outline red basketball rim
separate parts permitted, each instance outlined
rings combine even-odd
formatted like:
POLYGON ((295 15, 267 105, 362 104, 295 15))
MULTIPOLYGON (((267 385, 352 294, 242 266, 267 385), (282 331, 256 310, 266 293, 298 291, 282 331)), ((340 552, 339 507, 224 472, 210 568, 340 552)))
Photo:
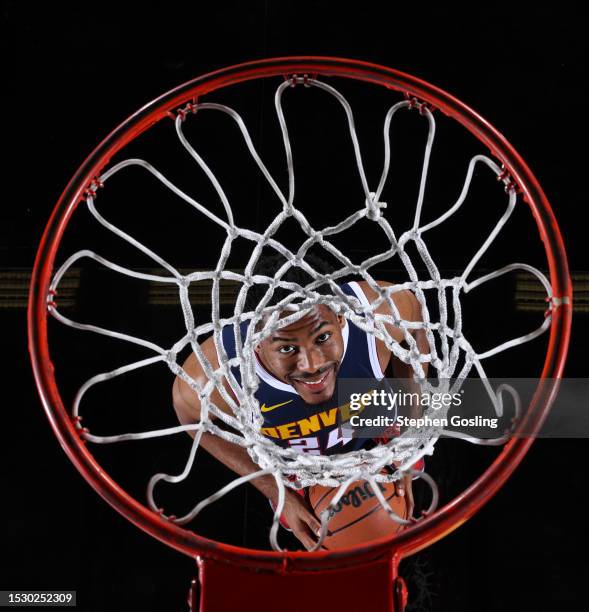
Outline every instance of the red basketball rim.
MULTIPOLYGON (((569 342, 572 307, 572 291, 566 255, 561 235, 549 203, 540 185, 524 161, 503 136, 473 110, 449 94, 417 78, 386 67, 353 60, 325 57, 289 57, 250 62, 218 70, 188 82, 168 92, 136 112, 104 139, 80 167, 67 186, 54 209, 39 246, 32 275, 28 313, 29 347, 36 383, 46 412, 52 427, 67 455, 91 486, 109 503, 129 520, 154 537, 188 555, 221 559, 252 567, 281 569, 287 562, 292 569, 305 570, 358 564, 394 551, 398 558, 413 553, 447 534, 470 517, 491 498, 518 465, 533 441, 533 436, 512 438, 489 468, 467 490, 433 515, 395 536, 352 549, 311 553, 259 551, 232 546, 210 540, 167 521, 128 495, 100 467, 78 434, 70 415, 64 406, 56 381, 48 343, 47 320, 47 298, 56 256, 65 228, 88 187, 120 149, 155 123, 194 99, 220 88, 254 79, 298 74, 345 77, 373 83, 408 94, 430 104, 460 123, 479 139, 504 166, 519 187, 534 217, 545 248, 551 285, 555 296, 569 299, 553 310, 548 349, 541 376, 543 380, 558 379, 562 374, 569 342)), ((539 430, 556 395, 556 385, 546 384, 538 389, 518 430, 532 432, 539 430)))

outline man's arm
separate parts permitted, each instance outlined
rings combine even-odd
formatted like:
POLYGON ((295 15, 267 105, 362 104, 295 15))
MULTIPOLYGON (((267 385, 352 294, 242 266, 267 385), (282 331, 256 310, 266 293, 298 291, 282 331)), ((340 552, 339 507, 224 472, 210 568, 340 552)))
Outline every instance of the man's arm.
MULTIPOLYGON (((413 381, 414 372, 411 365, 393 357, 391 359, 391 367, 393 375, 396 379, 404 380, 409 392, 414 392, 421 393, 421 386, 413 381)), ((421 305, 413 293, 409 292, 407 299, 407 310, 411 309, 411 316, 402 318, 414 322, 422 322, 422 314, 421 305)), ((429 344, 424 329, 415 329, 410 331, 415 341, 420 354, 428 354, 430 351, 429 344)), ((422 409, 420 405, 410 404, 408 418, 418 418, 422 416, 422 409)), ((429 363, 423 362, 421 363, 425 375, 427 378, 429 363)), ((405 340, 403 341, 404 347, 408 348, 405 340)))
MULTIPOLYGON (((204 432, 199 445, 226 466, 240 476, 248 475, 260 470, 259 466, 253 462, 246 449, 213 434, 204 432)), ((294 533, 307 549, 313 548, 317 540, 316 534, 320 527, 320 523, 301 497, 287 487, 283 514, 294 533)), ((173 405, 181 424, 191 424, 200 421, 201 406, 199 398, 192 388, 182 379, 177 376, 173 386, 173 405)), ((251 483, 276 506, 278 502, 278 489, 274 479, 270 474, 252 480, 251 483)), ((208 379, 195 355, 191 354, 182 366, 186 373, 202 387, 207 384, 208 379)), ((200 347, 214 370, 218 369, 219 365, 213 339, 209 338, 200 347)), ((232 415, 231 410, 216 387, 209 398, 222 411, 232 415)), ((224 379, 225 389, 231 394, 230 386, 224 379)), ((209 419, 214 420, 216 416, 209 412, 209 419)), ((195 431, 188 431, 191 436, 195 436, 195 431)))
MULTIPOLYGON (((399 312, 401 319, 412 322, 422 322, 421 304, 412 291, 403 290, 390 295, 399 312)), ((393 369, 394 376, 403 379, 413 379, 413 370, 410 364, 406 364, 400 360, 393 357, 391 353, 382 340, 376 339, 377 352, 382 371, 385 371, 390 362, 393 369)), ((409 330, 414 339, 421 354, 429 354, 429 346, 424 329, 409 330)), ((384 324, 392 339, 401 344, 405 342, 405 336, 403 330, 391 324, 384 324)), ((378 298, 378 294, 372 289, 366 281, 359 281, 359 285, 371 303, 378 298)), ((388 302, 384 302, 374 310, 376 314, 392 315, 388 302)), ((395 284, 385 281, 376 281, 380 287, 389 287, 395 284)), ((429 364, 422 363, 426 376, 429 364)))
MULTIPOLYGON (((392 370, 392 376, 397 379, 404 380, 410 391, 416 384, 413 380, 414 373, 412 366, 396 358, 381 340, 376 339, 377 353, 382 372, 385 373, 388 367, 392 370)), ((405 290, 390 294, 397 308, 400 318, 407 321, 416 322, 422 322, 422 312, 420 302, 412 291, 405 290)), ((396 482, 396 491, 399 496, 405 496, 408 510, 408 516, 412 516, 414 507, 414 501, 412 489, 412 476, 408 475, 396 482)), ((430 353, 429 345, 424 329, 414 329, 409 331, 414 338, 421 354, 430 353)), ((385 324, 387 331, 393 339, 407 348, 403 330, 390 324, 385 324)), ((364 280, 358 283, 371 303, 378 298, 378 294, 364 280)), ((392 315, 391 310, 387 302, 383 302, 374 313, 392 315)), ((419 418, 422 412, 420 406, 411 405, 408 417, 413 418, 419 418)), ((393 286, 393 283, 385 281, 376 281, 378 285, 382 287, 393 286)), ((428 372, 428 363, 421 363, 426 377, 428 372)), ((419 392, 419 388, 414 389, 419 392)))

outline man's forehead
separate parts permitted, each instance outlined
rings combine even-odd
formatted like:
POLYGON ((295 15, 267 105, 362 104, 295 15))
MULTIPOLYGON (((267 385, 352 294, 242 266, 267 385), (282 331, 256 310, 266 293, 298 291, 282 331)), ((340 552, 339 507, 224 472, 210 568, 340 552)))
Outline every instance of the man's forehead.
MULTIPOLYGON (((322 321, 333 322, 336 316, 329 306, 321 304, 313 307, 312 308, 309 313, 297 321, 276 331, 276 333, 283 335, 289 332, 296 332, 301 331, 311 326, 315 327, 322 321)), ((280 313, 280 319, 292 315, 292 311, 285 310, 280 313)))

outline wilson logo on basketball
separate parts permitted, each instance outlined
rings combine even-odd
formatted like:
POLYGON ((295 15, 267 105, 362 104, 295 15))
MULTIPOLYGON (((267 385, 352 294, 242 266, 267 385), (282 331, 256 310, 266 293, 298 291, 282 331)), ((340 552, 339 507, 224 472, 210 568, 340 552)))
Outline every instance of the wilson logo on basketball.
MULTIPOLYGON (((331 517, 338 513, 346 506, 351 506, 355 508, 360 507, 365 500, 375 497, 375 495, 369 483, 365 481, 364 485, 357 486, 343 495, 341 499, 331 511, 329 516, 331 517)), ((386 488, 381 483, 377 483, 382 493, 386 493, 386 488)))

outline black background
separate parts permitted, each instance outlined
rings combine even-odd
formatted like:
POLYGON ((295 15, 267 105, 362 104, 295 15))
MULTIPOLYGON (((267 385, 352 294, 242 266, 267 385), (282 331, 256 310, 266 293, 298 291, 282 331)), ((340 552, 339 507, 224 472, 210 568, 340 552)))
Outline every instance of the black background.
MULTIPOLYGON (((295 54, 343 56, 384 64, 418 76, 453 93, 493 123, 526 159, 552 201, 567 247, 572 271, 587 270, 586 244, 580 221, 585 198, 582 144, 587 137, 581 89, 586 76, 587 37, 577 5, 561 2, 548 8, 464 7, 421 3, 249 2, 209 3, 30 4, 2 2, 4 200, 0 216, 2 268, 30 268, 42 230, 57 199, 75 169, 103 136, 142 105, 174 86, 213 69, 248 60, 295 54)), ((97 497, 69 464, 52 434, 35 392, 26 349, 25 311, 21 309, 3 312, 4 380, 2 480, 4 484, 0 589, 76 589, 81 610, 182 610, 194 562, 142 534, 97 497)), ((537 441, 517 472, 495 498, 470 521, 419 557, 427 577, 427 597, 412 591, 415 609, 432 610, 543 610, 582 606, 587 561, 576 553, 584 538, 583 440, 537 441)), ((567 376, 586 376, 581 340, 586 334, 586 319, 582 313, 575 320, 567 376)), ((463 455, 446 450, 447 456, 457 462, 463 455)))

